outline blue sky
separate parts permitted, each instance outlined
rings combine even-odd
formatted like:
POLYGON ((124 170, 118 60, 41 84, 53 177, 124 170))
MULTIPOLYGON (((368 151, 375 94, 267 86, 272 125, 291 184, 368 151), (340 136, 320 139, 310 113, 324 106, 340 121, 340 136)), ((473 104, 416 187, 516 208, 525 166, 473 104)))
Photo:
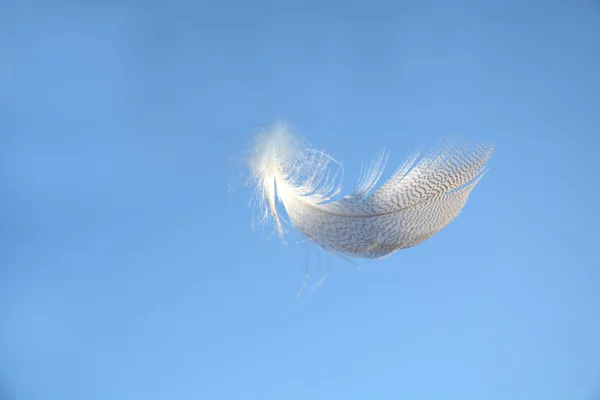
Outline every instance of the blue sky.
POLYGON ((144 2, 4 2, 0 7, 0 399, 116 399, 473 399, 586 399, 600 383, 600 300, 598 150, 600 143, 600 4, 596 1, 427 1, 369 2, 256 1, 144 2), (282 246, 268 229, 251 231, 250 189, 244 186, 243 154, 255 132, 282 118, 317 147, 326 149, 346 165, 346 188, 354 185, 361 165, 384 147, 392 150, 388 175, 412 149, 426 149, 443 137, 458 135, 498 145, 488 174, 476 188, 460 217, 429 241, 379 261, 358 261, 359 269, 343 260, 321 256, 302 245, 282 246), (316 290, 295 299, 307 265, 314 281, 329 267, 328 279, 316 290))

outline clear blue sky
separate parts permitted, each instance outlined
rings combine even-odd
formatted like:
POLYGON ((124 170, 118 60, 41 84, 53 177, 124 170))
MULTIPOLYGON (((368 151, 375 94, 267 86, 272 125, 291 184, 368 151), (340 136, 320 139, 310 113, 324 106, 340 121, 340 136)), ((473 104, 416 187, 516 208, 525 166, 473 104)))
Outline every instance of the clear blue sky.
POLYGON ((2 2, 0 14, 0 400, 306 399, 543 400, 584 399, 600 382, 599 150, 600 142, 600 2, 592 0, 532 1, 278 1, 159 1, 2 2), (303 246, 282 247, 268 230, 252 232, 241 158, 254 132, 282 118, 316 146, 329 150, 347 166, 346 188, 355 184, 360 165, 384 147, 391 149, 389 174, 409 150, 431 147, 438 139, 454 134, 498 144, 488 174, 478 186, 460 217, 432 239, 380 261, 359 261, 360 269, 334 257, 325 284, 295 300, 307 263, 319 279, 318 259, 303 246))

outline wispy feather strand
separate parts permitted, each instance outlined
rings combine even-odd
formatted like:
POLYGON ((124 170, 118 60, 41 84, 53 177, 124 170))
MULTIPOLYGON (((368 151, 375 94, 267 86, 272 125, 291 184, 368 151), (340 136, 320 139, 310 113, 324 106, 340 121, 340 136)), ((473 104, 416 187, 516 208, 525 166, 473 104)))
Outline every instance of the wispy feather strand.
POLYGON ((276 205, 277 201, 281 202, 292 226, 297 228, 312 241, 331 252, 366 258, 381 258, 401 249, 413 246, 429 238, 448 224, 460 213, 470 193, 485 173, 486 163, 493 151, 493 146, 471 144, 465 140, 447 140, 440 143, 420 160, 418 152, 410 155, 387 181, 373 191, 381 177, 389 154, 384 153, 367 168, 362 169, 358 186, 351 194, 335 201, 342 189, 343 167, 325 152, 314 149, 291 134, 285 125, 278 125, 257 137, 250 161, 252 176, 256 187, 254 199, 264 221, 273 219, 280 237, 284 237, 284 221, 276 205))

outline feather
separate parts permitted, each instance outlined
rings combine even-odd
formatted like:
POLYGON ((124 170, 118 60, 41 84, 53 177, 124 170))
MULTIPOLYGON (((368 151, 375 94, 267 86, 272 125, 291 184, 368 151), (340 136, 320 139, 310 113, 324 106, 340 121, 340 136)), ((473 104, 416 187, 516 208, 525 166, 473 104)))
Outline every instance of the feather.
POLYGON ((486 163, 493 151, 493 145, 473 145, 464 140, 444 140, 420 160, 418 152, 410 155, 386 182, 374 190, 381 177, 389 154, 384 153, 367 168, 362 170, 358 186, 351 194, 338 199, 342 189, 343 167, 334 158, 322 151, 311 148, 309 144, 292 135, 286 125, 279 124, 258 136, 250 157, 250 168, 255 188, 253 199, 261 213, 260 222, 273 220, 280 236, 284 239, 284 220, 276 203, 282 204, 291 226, 297 228, 308 238, 329 252, 364 258, 382 258, 400 249, 416 245, 432 236, 456 218, 465 204, 470 193, 485 173, 486 163))

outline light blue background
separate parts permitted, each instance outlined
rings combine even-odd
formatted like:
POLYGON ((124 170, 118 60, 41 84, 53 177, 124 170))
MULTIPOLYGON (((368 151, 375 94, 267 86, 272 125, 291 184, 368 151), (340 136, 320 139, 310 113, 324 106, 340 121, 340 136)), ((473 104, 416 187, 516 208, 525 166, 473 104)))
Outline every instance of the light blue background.
POLYGON ((88 2, 1 2, 0 16, 0 398, 80 400, 133 399, 512 399, 587 399, 600 382, 600 264, 599 260, 600 4, 595 0, 415 1, 405 2, 312 1, 88 2), (347 165, 346 188, 355 184, 360 165, 386 146, 392 150, 388 175, 413 148, 426 149, 442 137, 457 135, 498 145, 489 169, 458 220, 427 242, 379 261, 358 261, 361 270, 336 257, 330 261, 300 245, 284 248, 268 229, 251 231, 243 158, 254 133, 282 118, 317 147, 326 149, 347 165), (295 300, 307 265, 314 284, 330 265, 326 283, 295 300))

